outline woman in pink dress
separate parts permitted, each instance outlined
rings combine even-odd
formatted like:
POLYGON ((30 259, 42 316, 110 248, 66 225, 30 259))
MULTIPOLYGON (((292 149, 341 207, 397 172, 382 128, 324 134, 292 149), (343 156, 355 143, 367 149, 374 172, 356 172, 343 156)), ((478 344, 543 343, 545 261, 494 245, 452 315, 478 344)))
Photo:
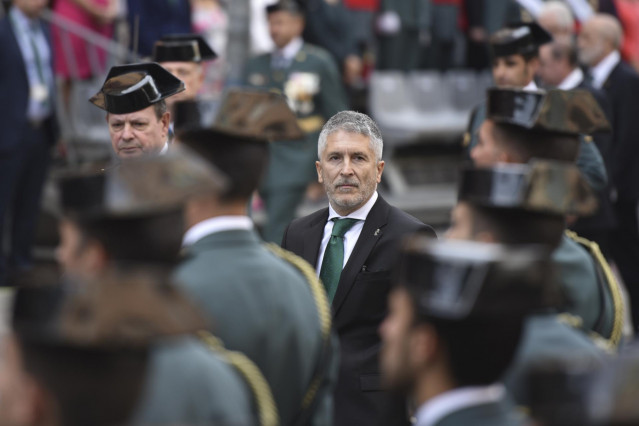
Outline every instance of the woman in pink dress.
MULTIPOLYGON (((62 26, 52 25, 55 73, 62 81, 62 90, 63 102, 68 106, 68 103, 72 80, 87 79, 103 73, 106 65, 106 52, 102 49, 89 43, 77 35, 67 31, 62 26)), ((117 14, 118 0, 55 0, 53 4, 53 11, 62 17, 84 27, 89 30, 107 38, 111 38, 113 34, 113 22, 117 14)))

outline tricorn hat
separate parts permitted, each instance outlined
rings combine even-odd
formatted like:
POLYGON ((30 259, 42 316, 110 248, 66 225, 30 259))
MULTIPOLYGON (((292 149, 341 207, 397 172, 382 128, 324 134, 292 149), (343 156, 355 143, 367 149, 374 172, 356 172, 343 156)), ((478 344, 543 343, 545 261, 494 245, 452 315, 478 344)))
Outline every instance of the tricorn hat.
POLYGON ((198 62, 216 59, 217 55, 214 51, 201 35, 195 34, 171 34, 163 37, 154 44, 152 60, 155 62, 198 62))
POLYGON ((226 186, 226 177, 197 155, 183 147, 179 150, 174 149, 166 155, 133 159, 110 169, 102 170, 76 170, 60 172, 57 177, 60 194, 60 209, 65 215, 87 218, 136 216, 165 211, 181 207, 188 197, 201 193, 222 191, 226 186))
POLYGON ((45 343, 92 347, 135 347, 148 345, 159 338, 197 332, 206 328, 206 322, 200 313, 175 286, 166 279, 170 272, 163 269, 151 269, 128 268, 124 271, 113 269, 94 279, 82 280, 66 277, 61 282, 21 286, 15 295, 12 313, 12 328, 20 337, 45 343))
POLYGON ((412 236, 404 241, 395 277, 396 283, 409 289, 415 297, 419 315, 450 321, 461 321, 479 318, 520 318, 534 312, 559 305, 562 297, 553 279, 552 265, 548 250, 539 246, 511 246, 455 240, 437 241, 424 236, 412 236))
POLYGON ((112 114, 127 114, 144 109, 162 100, 185 90, 184 83, 158 64, 153 62, 149 62, 112 67, 100 91, 92 97, 89 101, 100 108, 112 114))
POLYGON ((603 111, 591 93, 585 90, 572 90, 568 91, 553 89, 546 92, 542 91, 528 91, 517 89, 503 89, 493 88, 488 90, 487 105, 487 118, 497 123, 503 123, 547 133, 572 135, 589 134, 598 131, 605 131, 610 130, 610 125, 603 111))
POLYGON ((572 214, 581 216, 591 214, 596 210, 597 204, 596 197, 576 166, 566 162, 543 160, 533 160, 527 164, 499 164, 491 168, 482 168, 468 167, 462 170, 458 196, 459 200, 486 207, 518 209, 558 215, 562 216, 572 214))
POLYGON ((490 44, 493 56, 498 57, 508 56, 516 54, 525 55, 535 53, 540 46, 552 41, 552 35, 536 23, 528 23, 518 22, 511 24, 495 33, 490 39, 490 44))

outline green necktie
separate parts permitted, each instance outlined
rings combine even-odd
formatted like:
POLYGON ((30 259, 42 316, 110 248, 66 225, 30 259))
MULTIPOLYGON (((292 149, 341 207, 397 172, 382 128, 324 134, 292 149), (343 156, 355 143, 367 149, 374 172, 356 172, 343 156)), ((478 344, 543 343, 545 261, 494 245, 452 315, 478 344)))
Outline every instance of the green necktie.
POLYGON ((344 235, 353 225, 359 221, 358 219, 345 219, 333 218, 334 224, 330 239, 326 247, 320 271, 320 278, 324 284, 330 302, 332 303, 334 297, 337 289, 344 262, 344 235))

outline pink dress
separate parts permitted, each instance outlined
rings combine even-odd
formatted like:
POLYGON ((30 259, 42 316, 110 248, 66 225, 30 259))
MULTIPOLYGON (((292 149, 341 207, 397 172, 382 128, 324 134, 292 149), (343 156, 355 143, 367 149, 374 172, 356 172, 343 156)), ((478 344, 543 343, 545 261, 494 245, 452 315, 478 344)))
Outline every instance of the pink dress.
MULTIPOLYGON (((103 73, 106 65, 106 51, 86 41, 80 37, 66 31, 61 27, 53 24, 52 29, 55 71, 57 75, 64 78, 85 79, 89 78, 96 74, 103 73), (97 68, 92 70, 90 55, 95 55, 97 68)), ((113 23, 101 24, 94 20, 91 15, 71 0, 56 0, 52 10, 57 14, 105 37, 111 38, 113 34, 113 23)), ((106 8, 109 0, 91 0, 99 7, 106 8)))

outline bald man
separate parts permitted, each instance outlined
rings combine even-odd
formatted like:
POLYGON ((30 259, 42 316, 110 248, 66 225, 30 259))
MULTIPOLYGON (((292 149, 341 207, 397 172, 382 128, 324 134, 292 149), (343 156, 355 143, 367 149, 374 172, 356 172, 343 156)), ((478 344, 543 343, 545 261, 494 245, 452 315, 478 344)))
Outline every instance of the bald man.
MULTIPOLYGON (((627 64, 621 60, 619 49, 623 35, 621 26, 616 18, 605 14, 596 14, 584 24, 578 40, 580 62, 589 67, 589 74, 595 87, 605 91, 611 104, 613 116, 613 140, 610 153, 610 176, 613 187, 613 203, 618 225, 612 235, 611 252, 627 287, 633 308, 639 306, 639 231, 638 221, 639 193, 639 168, 637 164, 639 157, 639 124, 636 120, 639 116, 639 75, 627 64)), ((639 325, 639 310, 636 309, 633 318, 635 326, 639 325)))
POLYGON ((572 37, 574 33, 575 21, 572 13, 568 6, 563 1, 547 1, 542 7, 539 15, 537 19, 539 25, 551 34, 554 40, 572 37))

